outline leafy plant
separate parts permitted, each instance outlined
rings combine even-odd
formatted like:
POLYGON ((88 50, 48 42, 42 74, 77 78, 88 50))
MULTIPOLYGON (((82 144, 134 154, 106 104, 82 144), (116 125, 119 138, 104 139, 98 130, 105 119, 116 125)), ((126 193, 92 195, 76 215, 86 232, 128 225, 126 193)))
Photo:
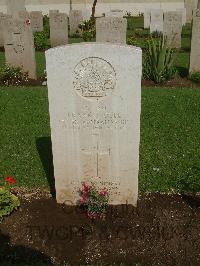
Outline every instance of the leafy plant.
POLYGON ((192 72, 190 75, 190 80, 194 81, 192 82, 200 83, 200 72, 192 72))
POLYGON ((49 18, 46 14, 44 17, 43 15, 43 30, 45 33, 48 39, 50 38, 50 27, 49 18))
POLYGON ((83 21, 80 25, 79 23, 79 28, 80 28, 82 32, 82 36, 84 41, 91 41, 93 37, 94 38, 96 33, 95 26, 95 21, 90 19, 90 20, 83 21))
POLYGON ((83 183, 80 191, 81 199, 81 205, 84 209, 86 212, 88 217, 92 219, 104 219, 105 217, 107 206, 108 208, 109 195, 108 191, 105 189, 98 191, 94 184, 90 185, 83 183))
POLYGON ((36 50, 46 50, 44 49, 48 48, 49 44, 48 46, 48 40, 47 33, 44 31, 40 32, 38 32, 34 33, 34 43, 36 50))
POLYGON ((9 176, 4 179, 5 185, 2 187, 0 187, 0 219, 4 218, 2 217, 8 215, 18 208, 20 206, 20 202, 17 196, 16 196, 10 192, 10 185, 15 184, 16 182, 16 181, 13 177, 9 176))
POLYGON ((15 85, 13 86, 18 86, 24 84, 26 84, 28 81, 28 74, 22 71, 22 69, 18 67, 13 67, 6 65, 2 67, 0 67, 0 84, 2 84, 8 86, 15 85))
POLYGON ((163 33, 159 31, 155 31, 151 33, 152 38, 159 38, 163 36, 163 33))
POLYGON ((144 79, 148 79, 153 81, 156 83, 160 83, 170 79, 174 76, 176 72, 176 68, 174 67, 174 63, 175 55, 174 51, 172 48, 168 48, 166 44, 166 40, 162 37, 160 40, 156 42, 151 37, 151 40, 147 41, 147 47, 145 55, 144 53, 143 68, 143 77, 144 79))

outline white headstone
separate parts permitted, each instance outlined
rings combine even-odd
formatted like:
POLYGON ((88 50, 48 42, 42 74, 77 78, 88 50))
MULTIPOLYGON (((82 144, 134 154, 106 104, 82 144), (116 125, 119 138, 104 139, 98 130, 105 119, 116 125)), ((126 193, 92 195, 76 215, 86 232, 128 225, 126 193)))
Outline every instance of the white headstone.
POLYGON ((150 25, 150 32, 152 33, 157 31, 158 32, 163 32, 163 10, 155 9, 156 10, 151 10, 150 25))
POLYGON ((30 12, 30 15, 31 25, 33 33, 38 32, 44 31, 43 30, 43 15, 41 11, 34 11, 30 12))
POLYGON ((175 10, 181 12, 182 16, 182 25, 184 26, 186 23, 186 8, 179 8, 181 9, 177 9, 175 10))
POLYGON ((88 9, 82 9, 82 15, 83 21, 87 21, 90 20, 91 15, 91 11, 88 9))
POLYGON ((99 42, 104 42, 119 43, 126 44, 127 23, 127 19, 125 18, 113 17, 104 17, 100 18, 97 18, 96 21, 96 41, 99 42))
POLYGON ((144 12, 144 27, 145 29, 150 27, 150 18, 151 10, 149 9, 145 9, 144 12))
POLYGON ((182 16, 181 12, 177 11, 170 11, 164 13, 164 28, 163 33, 166 38, 168 46, 174 48, 181 48, 181 42, 182 24, 182 16))
POLYGON ((80 33, 79 25, 83 20, 83 15, 81 10, 70 10, 69 17, 70 30, 70 34, 71 36, 75 34, 80 33))
POLYGON ((51 47, 55 47, 61 45, 67 44, 68 42, 68 19, 67 14, 63 13, 55 12, 50 12, 50 34, 51 47))
POLYGON ((46 51, 48 90, 51 132, 57 203, 76 204, 79 199, 79 191, 82 182, 93 182, 97 187, 106 188, 110 191, 110 204, 129 204, 136 205, 137 201, 138 191, 139 150, 140 134, 141 85, 142 65, 142 49, 131 46, 113 44, 93 43, 86 43, 59 47, 46 51))
POLYGON ((194 16, 193 20, 192 35, 191 47, 190 62, 190 70, 189 68, 190 73, 195 72, 200 72, 200 12, 196 15, 198 16, 194 16))
POLYGON ((7 64, 8 64, 15 67, 20 67, 22 68, 24 72, 28 72, 29 78, 36 79, 36 68, 35 53, 34 42, 30 21, 19 19, 11 19, 9 18, 4 21, 3 27, 5 55, 6 60, 7 64))

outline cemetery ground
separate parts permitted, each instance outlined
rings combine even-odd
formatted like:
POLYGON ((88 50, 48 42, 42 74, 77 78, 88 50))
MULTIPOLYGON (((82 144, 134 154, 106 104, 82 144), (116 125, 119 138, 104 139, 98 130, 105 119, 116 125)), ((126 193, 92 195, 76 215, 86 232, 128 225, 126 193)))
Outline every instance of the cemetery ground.
MULTIPOLYGON (((199 145, 200 117, 200 86, 186 79, 188 69, 191 27, 187 25, 183 30, 182 39, 183 48, 177 52, 176 64, 179 74, 175 79, 160 86, 143 80, 142 97, 141 131, 139 186, 140 195, 137 209, 130 206, 110 206, 105 221, 90 221, 79 208, 56 205, 53 177, 53 169, 48 108, 47 87, 43 86, 0 87, 0 105, 1 131, 0 173, 1 177, 9 175, 15 177, 17 182, 12 191, 19 196, 21 201, 20 209, 4 219, 0 225, 0 265, 119 265, 163 265, 200 265, 200 246, 199 235, 200 201, 198 193, 200 189, 200 181, 199 177, 200 169, 200 149, 199 145)), ((44 52, 38 50, 36 54, 37 60, 37 71, 40 78, 39 85, 44 78, 45 61, 44 52)), ((135 45, 143 47, 147 30, 139 30, 135 45)), ((128 40, 133 32, 131 27, 142 28, 141 18, 137 18, 132 25, 132 19, 129 23, 128 40)), ((4 53, 0 52, 0 65, 4 63, 4 53)), ((81 38, 71 38, 70 42, 81 42, 81 38)))

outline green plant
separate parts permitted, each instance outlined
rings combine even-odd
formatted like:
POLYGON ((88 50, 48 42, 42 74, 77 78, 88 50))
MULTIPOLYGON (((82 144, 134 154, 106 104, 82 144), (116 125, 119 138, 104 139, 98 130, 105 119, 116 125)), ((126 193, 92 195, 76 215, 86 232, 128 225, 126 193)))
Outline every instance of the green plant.
POLYGON ((13 67, 6 65, 0 68, 0 84, 2 84, 8 86, 12 85, 17 86, 24 84, 26 84, 28 81, 28 74, 22 71, 22 69, 18 67, 13 67))
POLYGON ((47 33, 44 31, 40 32, 38 32, 34 33, 34 43, 36 50, 46 50, 44 49, 48 48, 48 40, 47 33))
POLYGON ((95 21, 90 19, 91 20, 83 21, 80 25, 79 23, 79 28, 80 28, 82 33, 82 37, 84 41, 91 41, 93 37, 94 38, 96 33, 95 26, 95 21))
POLYGON ((159 31, 155 31, 151 33, 152 38, 159 38, 163 36, 163 33, 159 31))
POLYGON ((200 83, 200 72, 193 72, 191 73, 189 79, 190 77, 190 80, 194 81, 192 82, 200 83))
POLYGON ((166 41, 163 37, 156 43, 151 37, 151 40, 147 41, 147 47, 146 51, 144 55, 143 66, 143 77, 144 79, 148 79, 153 81, 156 83, 160 83, 170 79, 174 76, 176 72, 176 67, 175 69, 174 64, 175 54, 173 49, 167 47, 166 42, 166 41))
POLYGON ((45 33, 48 39, 50 38, 50 29, 49 18, 46 14, 44 17, 43 15, 43 30, 45 33))
POLYGON ((4 183, 5 183, 3 187, 0 187, 0 219, 4 218, 2 217, 8 215, 18 208, 20 206, 20 202, 17 196, 16 196, 10 192, 10 185, 16 183, 16 181, 13 177, 9 176, 4 179, 4 183))
POLYGON ((84 209, 86 212, 88 217, 92 219, 104 219, 105 217, 107 206, 108 208, 109 195, 108 191, 104 188, 104 189, 99 191, 95 186, 94 184, 89 185, 85 183, 83 183, 80 191, 81 199, 81 205, 84 209))

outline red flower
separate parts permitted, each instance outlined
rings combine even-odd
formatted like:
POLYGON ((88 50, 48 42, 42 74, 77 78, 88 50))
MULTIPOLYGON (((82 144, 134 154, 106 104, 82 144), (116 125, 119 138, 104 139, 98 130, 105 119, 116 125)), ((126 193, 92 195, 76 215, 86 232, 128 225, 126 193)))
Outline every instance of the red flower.
POLYGON ((90 186, 85 183, 82 183, 82 187, 81 191, 84 193, 85 192, 86 193, 90 190, 90 186))
POLYGON ((82 195, 81 201, 82 205, 84 205, 86 201, 86 195, 88 195, 84 192, 82 195))
POLYGON ((5 180, 4 178, 5 182, 12 184, 15 184, 16 182, 16 180, 11 176, 7 176, 6 178, 5 176, 5 180))
POLYGON ((106 196, 107 195, 107 191, 102 191, 98 194, 101 196, 106 196))

